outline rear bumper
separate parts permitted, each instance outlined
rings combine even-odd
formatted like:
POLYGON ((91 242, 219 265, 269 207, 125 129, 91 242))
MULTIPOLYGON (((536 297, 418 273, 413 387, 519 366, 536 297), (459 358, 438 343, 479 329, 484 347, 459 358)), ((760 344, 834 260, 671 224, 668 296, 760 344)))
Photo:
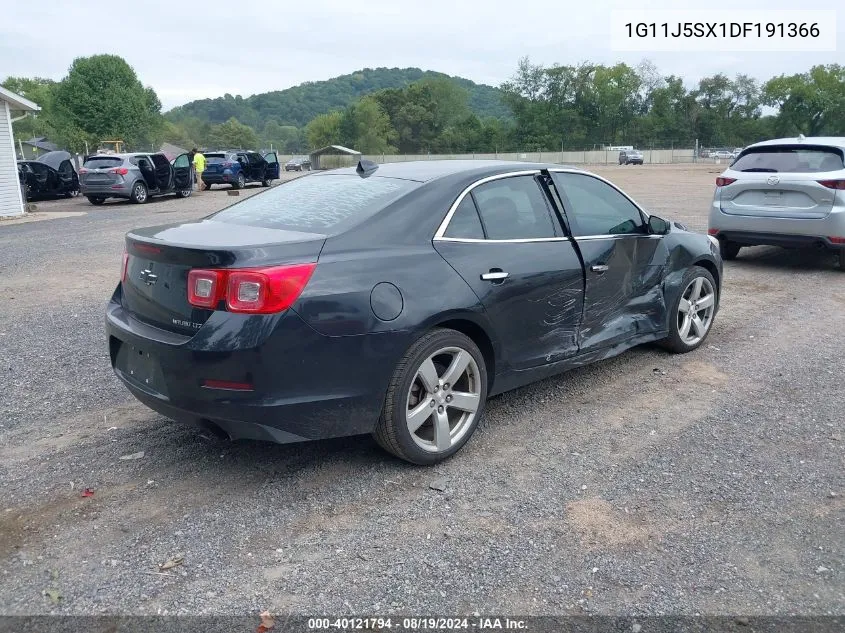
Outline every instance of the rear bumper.
POLYGON ((118 183, 114 184, 98 184, 94 185, 80 184, 80 195, 89 196, 117 197, 128 198, 131 196, 132 186, 133 183, 118 183))
POLYGON ((233 439, 256 439, 283 443, 368 433, 372 431, 380 413, 389 378, 406 341, 404 332, 331 337, 317 333, 291 310, 279 315, 248 316, 216 311, 193 337, 175 334, 144 324, 127 313, 119 303, 119 289, 107 308, 106 327, 112 366, 116 374, 135 397, 152 409, 172 419, 221 431, 233 439), (157 366, 149 383, 130 373, 124 361, 128 352, 150 354, 157 366), (202 387, 204 379, 252 383, 255 391, 232 391, 202 387))
POLYGON ((845 238, 845 208, 838 199, 829 214, 822 218, 815 219, 801 218, 783 218, 767 216, 726 214, 721 210, 718 200, 714 200, 709 213, 709 229, 718 231, 717 237, 746 245, 771 245, 788 247, 821 246, 832 249, 840 249, 845 245, 836 243, 830 238, 845 238))
POLYGON ((237 174, 210 174, 204 171, 201 176, 202 181, 208 184, 230 184, 237 181, 237 174))

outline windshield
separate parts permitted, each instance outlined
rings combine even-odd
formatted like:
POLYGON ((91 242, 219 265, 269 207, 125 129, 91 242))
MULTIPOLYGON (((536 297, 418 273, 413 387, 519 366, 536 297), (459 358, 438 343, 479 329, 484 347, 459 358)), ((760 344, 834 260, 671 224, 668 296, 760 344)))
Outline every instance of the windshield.
POLYGON ((123 159, 119 157, 94 157, 85 159, 84 166, 89 169, 107 169, 117 167, 123 163, 123 159))
POLYGON ((767 146, 750 150, 741 156, 730 166, 733 171, 751 172, 788 173, 810 173, 836 171, 844 168, 842 152, 834 148, 814 147, 767 146))
POLYGON ((296 179, 239 203, 212 216, 217 221, 275 229, 289 229, 314 233, 336 233, 366 219, 409 191, 419 186, 417 182, 378 177, 362 178, 356 175, 331 175, 327 176, 312 176, 296 179))

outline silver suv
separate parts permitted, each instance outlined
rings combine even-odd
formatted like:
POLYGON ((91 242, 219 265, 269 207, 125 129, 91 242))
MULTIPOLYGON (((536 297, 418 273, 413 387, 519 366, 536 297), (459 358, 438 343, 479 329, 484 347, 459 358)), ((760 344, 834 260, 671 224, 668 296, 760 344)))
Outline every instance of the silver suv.
POLYGON ((744 245, 773 245, 787 247, 815 246, 829 249, 837 253, 840 267, 845 271, 845 137, 800 137, 767 141, 746 147, 737 158, 716 180, 716 187, 709 215, 709 234, 719 239, 723 260, 734 259, 744 245))
POLYGON ((78 173, 81 193, 87 197, 92 204, 100 205, 108 198, 124 198, 136 203, 143 203, 153 196, 175 193, 182 198, 190 196, 193 188, 191 164, 187 154, 178 155, 171 163, 163 153, 129 153, 125 154, 100 154, 87 157, 78 173))

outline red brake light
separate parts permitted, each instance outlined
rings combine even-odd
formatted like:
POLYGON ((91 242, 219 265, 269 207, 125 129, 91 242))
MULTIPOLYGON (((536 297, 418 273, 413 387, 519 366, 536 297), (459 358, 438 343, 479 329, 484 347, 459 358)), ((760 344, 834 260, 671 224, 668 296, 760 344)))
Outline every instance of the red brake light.
POLYGON ((254 388, 252 383, 230 381, 210 379, 205 379, 201 385, 206 388, 226 390, 237 391, 253 391, 254 388))
POLYGON ((712 235, 714 236, 718 234, 719 232, 719 230, 714 228, 709 228, 708 231, 708 235, 712 235))
POLYGON ((719 176, 716 180, 716 186, 720 187, 729 185, 737 180, 734 178, 728 178, 719 176))
POLYGON ((110 169, 108 173, 112 173, 120 175, 124 175, 128 174, 128 168, 123 167, 119 168, 110 169))
POLYGON ((196 269, 189 271, 188 277, 188 300, 191 305, 198 307, 215 309, 220 301, 225 295, 225 272, 221 270, 206 270, 196 269))
POLYGON ((215 309, 220 301, 225 299, 227 309, 232 312, 258 314, 270 314, 286 310, 296 301, 313 273, 317 263, 309 263, 262 268, 199 270, 190 270, 188 277, 188 301, 193 306, 215 309))
POLYGON ((828 180, 816 181, 820 184, 828 188, 836 190, 845 190, 845 179, 841 179, 837 180, 828 180))
POLYGON ((828 239, 834 244, 841 244, 845 245, 845 237, 829 237, 828 239))
POLYGON ((264 314, 280 312, 287 309, 295 302, 308 282, 316 266, 314 263, 254 269, 229 270, 226 297, 227 309, 233 312, 258 313, 264 314))

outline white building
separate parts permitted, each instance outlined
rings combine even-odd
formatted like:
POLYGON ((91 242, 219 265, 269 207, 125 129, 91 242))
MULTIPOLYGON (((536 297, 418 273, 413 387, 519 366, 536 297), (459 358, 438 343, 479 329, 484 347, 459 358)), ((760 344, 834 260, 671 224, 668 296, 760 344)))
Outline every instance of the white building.
POLYGON ((12 130, 12 122, 28 113, 40 110, 38 105, 0 86, 0 217, 20 215, 24 213, 24 203, 17 171, 16 151, 14 145, 14 138, 12 130), (16 115, 15 119, 11 118, 13 110, 16 115))

